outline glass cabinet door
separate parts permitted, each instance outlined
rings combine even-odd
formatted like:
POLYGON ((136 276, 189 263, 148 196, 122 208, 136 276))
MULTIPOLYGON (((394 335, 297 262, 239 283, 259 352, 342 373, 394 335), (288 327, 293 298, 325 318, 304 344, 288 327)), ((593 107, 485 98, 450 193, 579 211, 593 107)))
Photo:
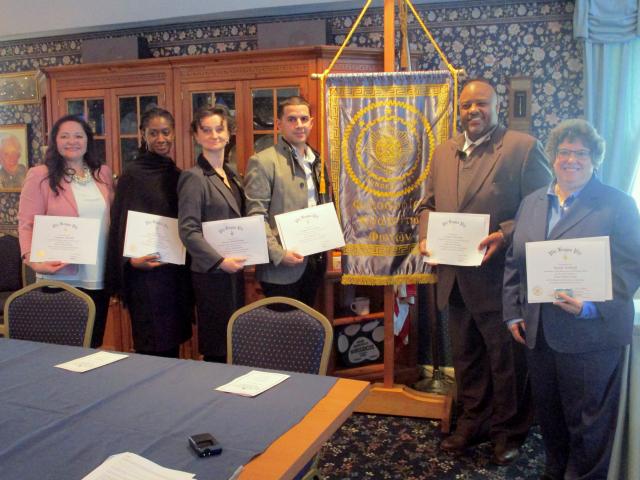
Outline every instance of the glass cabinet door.
POLYGON ((91 127, 93 131, 96 148, 96 153, 103 162, 107 162, 106 139, 107 135, 105 119, 105 102, 103 98, 81 98, 77 99, 70 99, 66 100, 66 105, 67 113, 79 116, 85 119, 91 127))
MULTIPOLYGON (((236 93, 234 89, 218 89, 206 91, 194 91, 190 92, 190 116, 187 123, 190 125, 194 117, 194 115, 198 110, 218 104, 226 106, 229 110, 231 116, 237 121, 236 112, 236 93)), ((238 172, 237 143, 237 131, 231 132, 229 143, 225 150, 225 154, 228 164, 234 171, 238 172)), ((191 152, 193 152, 193 161, 202 152, 200 147, 190 136, 192 144, 191 152)))
POLYGON ((277 136, 278 132, 277 123, 277 106, 282 100, 295 95, 300 95, 300 89, 297 87, 279 87, 275 88, 254 88, 251 90, 252 106, 253 130, 253 151, 257 153, 273 145, 277 142, 277 136))
POLYGON ((139 130, 140 119, 142 114, 148 109, 158 105, 158 95, 133 95, 131 96, 122 96, 118 97, 118 112, 119 152, 121 164, 121 170, 137 154, 139 146, 141 142, 141 134, 139 130))

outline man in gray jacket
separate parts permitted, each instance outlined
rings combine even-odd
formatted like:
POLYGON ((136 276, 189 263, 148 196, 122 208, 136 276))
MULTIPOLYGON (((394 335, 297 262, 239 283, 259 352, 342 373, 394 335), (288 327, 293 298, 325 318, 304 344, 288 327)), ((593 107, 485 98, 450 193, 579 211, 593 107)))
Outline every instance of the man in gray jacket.
POLYGON ((280 243, 275 219, 276 215, 317 205, 330 201, 329 194, 321 194, 319 182, 321 169, 320 156, 306 143, 313 126, 309 103, 303 97, 293 96, 281 102, 278 107, 278 126, 281 136, 277 144, 254 155, 249 159, 245 180, 247 215, 263 215, 265 222, 270 263, 256 266, 256 275, 266 296, 285 296, 297 299, 310 306, 314 307, 317 288, 321 282, 325 267, 323 254, 305 257, 294 251, 285 250, 280 243))

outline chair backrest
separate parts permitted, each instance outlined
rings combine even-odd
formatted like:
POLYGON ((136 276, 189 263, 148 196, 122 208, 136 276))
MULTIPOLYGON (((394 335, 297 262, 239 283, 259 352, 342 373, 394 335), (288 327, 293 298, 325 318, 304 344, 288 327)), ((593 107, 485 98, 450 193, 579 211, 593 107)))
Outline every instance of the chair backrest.
POLYGON ((299 301, 285 297, 270 297, 255 302, 238 310, 231 316, 227 331, 227 355, 228 363, 255 367, 325 375, 332 346, 333 330, 329 320, 323 315, 299 301), (286 311, 271 310, 268 305, 285 304, 294 309, 286 311))
POLYGON ((92 333, 95 314, 95 306, 92 299, 87 295, 79 290, 62 282, 50 280, 42 280, 13 293, 6 301, 4 311, 7 337, 11 338, 66 345, 90 347, 92 333))
POLYGON ((21 265, 22 263, 18 238, 12 235, 4 235, 0 237, 0 291, 15 291, 22 288, 21 273, 21 265))

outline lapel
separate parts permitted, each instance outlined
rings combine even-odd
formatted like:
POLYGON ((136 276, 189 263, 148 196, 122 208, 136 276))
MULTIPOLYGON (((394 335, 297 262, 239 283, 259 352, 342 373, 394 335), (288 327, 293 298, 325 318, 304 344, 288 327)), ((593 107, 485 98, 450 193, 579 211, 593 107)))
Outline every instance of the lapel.
POLYGON ((543 189, 537 193, 535 193, 536 197, 533 207, 533 213, 530 222, 527 222, 532 233, 531 237, 532 241, 545 240, 548 221, 549 200, 546 189, 543 189))
POLYGON ((600 199, 601 185, 595 174, 576 199, 569 209, 569 211, 555 226, 549 234, 549 240, 557 239, 588 215, 604 200, 600 199))
POLYGON ((438 203, 438 209, 445 211, 458 211, 457 189, 459 161, 458 156, 458 152, 462 150, 464 143, 464 135, 459 135, 453 138, 448 142, 442 144, 442 149, 447 148, 442 153, 432 159, 431 171, 429 175, 435 175, 435 179, 445 185, 454 186, 445 189, 438 203))
MULTIPOLYGON (((203 156, 199 156, 197 162, 203 172, 204 176, 222 196, 230 207, 238 216, 242 216, 241 208, 238 204, 231 190, 225 185, 223 181, 215 172, 211 166, 203 156)), ((242 190, 235 177, 228 169, 225 169, 229 182, 233 182, 242 190)))
MULTIPOLYGON (((498 125, 489 139, 474 150, 473 154, 477 155, 474 177, 469 186, 459 206, 458 211, 463 211, 477 193, 489 175, 493 170, 501 157, 501 153, 504 134, 506 130, 498 125)), ((462 135, 462 145, 464 145, 464 135, 462 135)))

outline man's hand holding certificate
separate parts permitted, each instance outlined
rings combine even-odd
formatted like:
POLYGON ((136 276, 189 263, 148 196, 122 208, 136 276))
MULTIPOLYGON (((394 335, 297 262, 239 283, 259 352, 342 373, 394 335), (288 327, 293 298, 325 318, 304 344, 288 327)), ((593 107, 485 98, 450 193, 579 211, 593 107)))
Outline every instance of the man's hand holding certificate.
POLYGON ((35 215, 30 260, 32 262, 38 262, 55 261, 74 264, 84 264, 95 265, 97 261, 98 239, 100 228, 100 220, 96 218, 87 218, 35 215))
POLYGON ((612 299, 612 282, 609 237, 592 237, 584 238, 532 242, 527 242, 525 246, 526 252, 528 303, 542 303, 558 301, 558 293, 564 293, 583 301, 604 301, 612 299))
POLYGON ((478 245, 488 234, 489 230, 490 216, 483 214, 449 213, 441 212, 429 212, 427 235, 426 239, 428 248, 431 255, 424 259, 429 263, 462 266, 479 266, 482 262, 484 251, 478 249, 478 245))
POLYGON ((226 258, 237 257, 247 258, 244 265, 251 265, 268 263, 269 261, 264 221, 262 216, 250 216, 240 218, 206 222, 202 223, 202 230, 205 240, 221 255, 226 258))
POLYGON ((339 224, 333 203, 327 203, 321 205, 289 212, 275 216, 282 246, 287 250, 306 256, 345 246, 343 233, 339 224))
POLYGON ((186 250, 179 237, 177 219, 173 218, 139 212, 128 210, 123 256, 133 258, 143 257, 152 254, 157 254, 161 262, 181 265, 185 264, 186 256, 186 250))

